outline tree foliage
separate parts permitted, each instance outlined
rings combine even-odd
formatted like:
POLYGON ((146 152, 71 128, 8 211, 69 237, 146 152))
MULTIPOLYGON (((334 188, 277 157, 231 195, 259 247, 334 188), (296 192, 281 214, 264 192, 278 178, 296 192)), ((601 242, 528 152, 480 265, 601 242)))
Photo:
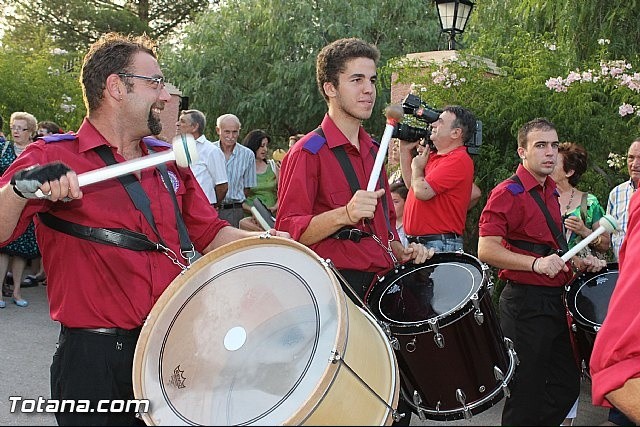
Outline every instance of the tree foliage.
POLYGON ((467 32, 470 39, 475 39, 482 35, 489 35, 493 43, 484 46, 487 50, 484 54, 490 57, 499 52, 501 48, 520 28, 532 34, 553 34, 557 44, 571 46, 572 56, 579 61, 584 61, 598 54, 598 39, 611 39, 610 53, 617 58, 632 60, 638 56, 637 47, 640 43, 640 22, 637 18, 637 11, 640 5, 637 0, 620 1, 602 0, 577 1, 573 0, 478 0, 467 32))
POLYGON ((114 31, 122 33, 139 35, 145 33, 158 40, 167 39, 174 31, 192 20, 195 16, 208 8, 218 1, 177 0, 13 0, 4 1, 14 11, 4 18, 8 30, 2 43, 15 46, 29 46, 38 30, 45 29, 57 47, 70 51, 83 50, 91 43, 107 32, 114 31))
MULTIPOLYGON (((168 77, 190 98, 191 107, 203 110, 211 119, 229 111, 239 116, 245 130, 261 127, 276 137, 282 146, 287 135, 314 129, 320 122, 326 109, 326 105, 315 84, 315 59, 320 49, 328 43, 342 37, 360 37, 378 46, 381 51, 381 65, 390 58, 412 52, 435 49, 439 28, 434 8, 427 7, 424 3, 407 0, 370 2, 363 0, 342 1, 332 0, 302 2, 290 0, 230 0, 221 5, 220 9, 203 14, 195 23, 187 28, 179 48, 168 49, 163 56, 168 77)), ((365 126, 374 133, 381 132, 385 121, 381 113, 389 98, 389 82, 380 82, 377 106, 372 117, 365 126)))
POLYGON ((74 56, 54 48, 47 39, 46 34, 41 33, 36 35, 29 51, 16 50, 5 46, 0 47, 0 100, 0 114, 5 120, 5 127, 8 127, 8 120, 11 114, 16 111, 25 111, 34 115, 38 121, 49 120, 56 122, 66 130, 76 130, 85 114, 77 71, 74 67, 74 56))

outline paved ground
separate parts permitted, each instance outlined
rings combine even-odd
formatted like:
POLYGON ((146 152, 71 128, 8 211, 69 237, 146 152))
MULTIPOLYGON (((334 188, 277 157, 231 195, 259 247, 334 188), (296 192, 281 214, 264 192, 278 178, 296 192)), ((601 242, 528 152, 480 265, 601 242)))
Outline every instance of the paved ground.
MULTIPOLYGON (((49 318, 45 287, 41 287, 23 289, 23 297, 30 302, 27 308, 18 307, 5 297, 8 306, 0 311, 0 359, 2 376, 0 382, 0 425, 34 425, 38 426, 55 425, 55 419, 52 415, 29 413, 10 413, 11 402, 8 396, 20 396, 31 399, 36 399, 40 396, 45 398, 49 396, 49 367, 60 327, 49 318)), ((444 422, 428 420, 422 421, 413 414, 411 426, 466 425, 479 426, 500 425, 500 415, 504 399, 491 408, 467 420, 444 422)), ((592 406, 590 402, 590 384, 583 381, 578 414, 574 425, 600 425, 606 421, 607 410, 592 406)))

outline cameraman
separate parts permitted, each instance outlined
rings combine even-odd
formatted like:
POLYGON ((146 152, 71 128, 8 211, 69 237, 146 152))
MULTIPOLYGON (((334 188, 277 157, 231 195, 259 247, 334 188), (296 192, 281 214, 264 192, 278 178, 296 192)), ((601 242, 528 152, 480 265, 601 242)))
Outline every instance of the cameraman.
POLYGON ((471 200, 474 172, 474 165, 464 143, 473 136, 476 124, 474 115, 468 110, 459 106, 446 106, 432 126, 430 138, 434 146, 433 150, 426 149, 413 158, 411 153, 417 144, 401 141, 400 152, 400 161, 403 180, 409 189, 405 205, 404 226, 409 242, 421 243, 440 252, 462 250, 463 244, 462 234, 465 228, 466 216, 471 200))

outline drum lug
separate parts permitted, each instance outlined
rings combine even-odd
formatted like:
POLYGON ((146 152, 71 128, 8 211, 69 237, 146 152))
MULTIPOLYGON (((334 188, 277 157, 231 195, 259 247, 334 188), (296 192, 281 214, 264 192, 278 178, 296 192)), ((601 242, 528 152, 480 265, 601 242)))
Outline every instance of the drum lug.
POLYGON ((594 333, 595 331, 596 333, 600 330, 600 326, 593 326, 594 333))
POLYGON ((513 342, 510 338, 504 337, 505 345, 509 353, 513 355, 515 365, 519 365, 519 359, 516 352, 514 348, 513 342))
POLYGON ((415 408, 417 414, 422 421, 426 421, 426 417, 423 410, 422 410, 420 406, 423 402, 421 397, 418 392, 414 390, 413 396, 414 410, 415 408))
POLYGON ((504 379, 504 374, 501 369, 497 366, 494 366, 494 376, 496 380, 503 381, 504 379))
POLYGON ((463 413, 465 419, 468 420, 472 418, 472 414, 469 408, 467 407, 466 402, 466 396, 463 390, 461 389, 456 389, 456 398, 458 402, 462 405, 462 409, 463 413))
POLYGON ((439 333, 439 327, 436 319, 430 319, 429 318, 428 323, 431 329, 434 333, 434 341, 439 348, 444 348, 445 344, 444 337, 443 335, 439 333))
POLYGON ((577 325, 574 323, 572 323, 571 326, 571 331, 573 332, 577 332, 577 325))
POLYGON ((475 309, 474 316, 475 321, 478 325, 482 325, 484 321, 484 315, 480 309, 480 305, 478 295, 477 293, 471 296, 471 301, 475 309))
POLYGON ((567 284, 567 285, 564 286, 565 290, 565 291, 569 292, 571 288, 571 286, 567 284))

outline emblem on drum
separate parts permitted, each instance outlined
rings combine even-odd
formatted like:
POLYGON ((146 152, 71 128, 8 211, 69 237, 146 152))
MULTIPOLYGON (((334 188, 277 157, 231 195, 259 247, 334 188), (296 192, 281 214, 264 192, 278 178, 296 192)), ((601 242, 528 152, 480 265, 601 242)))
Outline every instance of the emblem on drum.
POLYGON ((185 387, 185 385, 186 377, 183 376, 184 370, 179 369, 181 368, 179 364, 174 370, 172 375, 169 380, 169 384, 172 385, 178 389, 186 388, 185 387))

